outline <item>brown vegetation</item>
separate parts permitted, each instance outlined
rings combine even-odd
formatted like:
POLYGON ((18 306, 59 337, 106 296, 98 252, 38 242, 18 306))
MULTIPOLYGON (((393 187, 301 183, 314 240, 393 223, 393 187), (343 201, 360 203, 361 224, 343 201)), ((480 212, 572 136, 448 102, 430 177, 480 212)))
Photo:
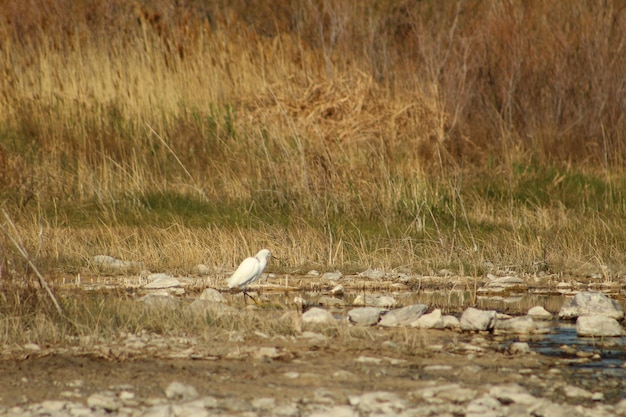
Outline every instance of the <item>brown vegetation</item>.
POLYGON ((626 9, 622 2, 461 1, 309 2, 249 2, 49 0, 40 3, 0 1, 0 192, 4 206, 14 217, 25 246, 42 257, 40 263, 70 271, 99 252, 143 261, 152 268, 186 268, 200 261, 231 265, 261 246, 271 245, 288 267, 308 265, 409 266, 422 270, 449 266, 467 273, 481 273, 483 261, 526 268, 591 269, 624 265, 624 163, 626 159, 626 9))

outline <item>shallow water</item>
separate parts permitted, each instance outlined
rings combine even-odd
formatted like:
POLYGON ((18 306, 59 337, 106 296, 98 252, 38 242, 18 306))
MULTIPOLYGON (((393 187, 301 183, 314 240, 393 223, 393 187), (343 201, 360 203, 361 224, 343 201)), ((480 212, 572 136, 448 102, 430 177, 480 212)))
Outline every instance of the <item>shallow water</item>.
POLYGON ((574 322, 566 322, 554 321, 552 332, 532 340, 529 344, 532 350, 543 355, 563 358, 572 367, 582 369, 592 369, 613 374, 620 374, 626 377, 626 368, 622 367, 626 362, 626 341, 624 337, 599 338, 583 337, 577 336, 574 322), (594 354, 600 355, 600 360, 586 357, 594 354))

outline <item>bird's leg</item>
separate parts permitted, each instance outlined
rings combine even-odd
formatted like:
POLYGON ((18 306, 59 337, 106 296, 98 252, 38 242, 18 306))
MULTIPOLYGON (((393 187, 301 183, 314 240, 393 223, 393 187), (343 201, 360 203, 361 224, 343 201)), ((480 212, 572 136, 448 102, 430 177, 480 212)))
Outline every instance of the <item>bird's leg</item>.
POLYGON ((246 296, 253 300, 256 303, 254 304, 258 304, 256 300, 250 295, 247 292, 246 288, 243 289, 244 299, 244 303, 247 304, 246 297, 246 296))

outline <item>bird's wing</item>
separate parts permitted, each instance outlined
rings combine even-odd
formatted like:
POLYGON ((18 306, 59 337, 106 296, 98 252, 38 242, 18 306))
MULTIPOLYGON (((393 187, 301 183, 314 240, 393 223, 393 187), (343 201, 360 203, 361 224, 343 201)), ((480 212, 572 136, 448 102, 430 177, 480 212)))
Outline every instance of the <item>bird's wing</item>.
POLYGON ((244 260, 230 278, 229 277, 228 284, 229 288, 240 287, 246 285, 258 275, 259 271, 259 261, 253 257, 249 257, 244 260))

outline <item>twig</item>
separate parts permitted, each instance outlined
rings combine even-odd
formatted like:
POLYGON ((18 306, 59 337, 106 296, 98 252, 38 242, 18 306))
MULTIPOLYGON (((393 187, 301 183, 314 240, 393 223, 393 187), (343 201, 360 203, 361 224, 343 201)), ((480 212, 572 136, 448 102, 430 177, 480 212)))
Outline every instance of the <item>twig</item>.
MULTIPOLYGON (((18 251, 27 262, 31 268, 38 278, 41 286, 45 289, 48 295, 52 301, 59 314, 63 317, 63 312, 60 305, 51 290, 45 279, 34 264, 30 259, 26 251, 22 246, 9 232, 4 226, 5 225, 0 225, 0 228, 5 235, 9 238, 14 245, 18 251)), ((14 231, 16 230, 15 226, 11 219, 7 213, 3 208, 2 212, 5 217, 7 221, 11 226, 14 231)))

